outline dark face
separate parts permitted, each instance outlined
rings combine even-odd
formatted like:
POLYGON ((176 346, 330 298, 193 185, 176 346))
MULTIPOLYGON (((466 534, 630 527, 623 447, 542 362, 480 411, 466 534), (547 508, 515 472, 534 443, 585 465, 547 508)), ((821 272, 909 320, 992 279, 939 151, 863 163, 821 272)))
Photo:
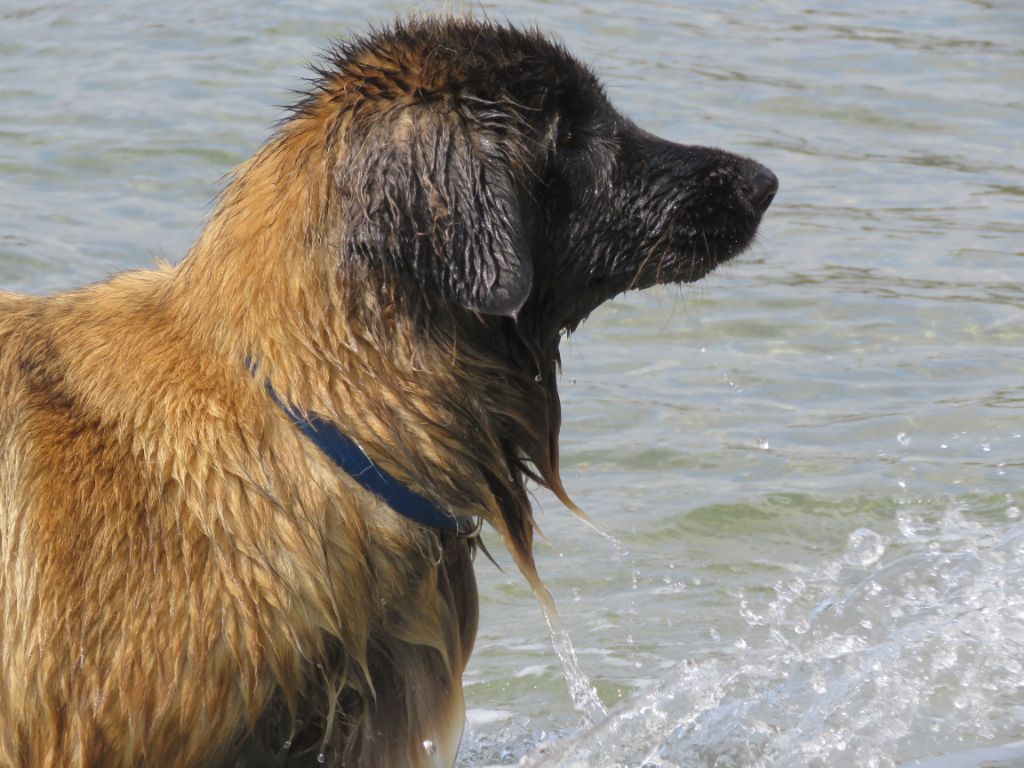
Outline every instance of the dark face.
POLYGON ((528 199, 532 201, 531 218, 537 223, 531 234, 534 279, 532 292, 522 311, 523 317, 548 328, 575 328, 596 306, 624 291, 660 284, 696 281, 747 247, 754 237, 761 218, 779 187, 774 173, 756 162, 718 149, 674 144, 646 132, 613 108, 593 74, 569 59, 548 72, 549 82, 556 84, 548 92, 542 120, 532 125, 539 144, 533 184, 528 184, 528 199))
POLYGON ((674 144, 643 131, 613 108, 594 75, 560 46, 539 34, 464 19, 401 26, 346 52, 348 71, 356 70, 363 97, 385 104, 374 113, 359 141, 369 158, 338 174, 342 189, 360 206, 353 219, 367 221, 349 237, 348 251, 413 276, 412 288, 483 314, 511 316, 543 345, 564 329, 574 329, 597 305, 626 290, 659 284, 695 281, 748 246, 777 189, 777 177, 758 163, 717 149, 674 144))
POLYGON ((550 321, 572 329, 599 304, 624 291, 660 284, 696 281, 723 262, 738 254, 752 241, 761 218, 777 191, 777 178, 768 170, 753 161, 715 149, 674 144, 645 132, 603 102, 594 116, 573 122, 557 119, 559 132, 571 131, 570 139, 555 142, 543 171, 549 205, 537 215, 542 224, 535 251, 535 293, 530 299, 541 304, 550 321), (556 288, 545 293, 543 286, 556 288))

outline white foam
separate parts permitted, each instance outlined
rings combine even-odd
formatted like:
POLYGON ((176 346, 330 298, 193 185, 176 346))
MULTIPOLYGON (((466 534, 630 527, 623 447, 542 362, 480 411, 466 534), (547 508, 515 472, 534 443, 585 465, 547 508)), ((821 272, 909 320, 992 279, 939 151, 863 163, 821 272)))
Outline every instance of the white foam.
POLYGON ((474 708, 466 711, 466 717, 467 723, 472 726, 488 725, 504 721, 513 717, 513 713, 506 710, 474 708))
POLYGON ((1024 707, 1024 522, 1015 519, 991 528, 969 520, 955 508, 936 520, 909 510, 901 512, 900 536, 890 543, 866 528, 851 532, 848 551, 801 576, 781 583, 757 599, 740 594, 737 607, 749 626, 744 642, 722 648, 715 658, 682 660, 667 680, 616 709, 602 724, 567 739, 540 745, 519 763, 525 766, 609 766, 749 768, 895 768, 986 765, 997 755, 997 766, 1024 765, 1020 744, 1024 707))

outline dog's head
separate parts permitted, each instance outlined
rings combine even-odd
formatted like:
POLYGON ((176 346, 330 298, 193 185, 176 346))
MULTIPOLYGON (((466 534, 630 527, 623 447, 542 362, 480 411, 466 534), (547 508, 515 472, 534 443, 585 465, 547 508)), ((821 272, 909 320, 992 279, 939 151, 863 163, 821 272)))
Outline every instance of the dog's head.
MULTIPOLYGON (((467 509, 490 493, 505 522, 506 540, 526 563, 532 529, 525 477, 537 479, 569 503, 558 478, 560 410, 556 373, 560 335, 575 328, 601 303, 628 289, 696 280, 748 246, 778 186, 774 174, 755 162, 717 149, 680 145, 649 135, 613 108, 594 73, 542 33, 467 19, 444 18, 402 22, 331 51, 309 96, 295 107, 296 114, 233 185, 207 237, 215 242, 235 222, 246 223, 245 242, 265 242, 251 237, 252 221, 273 226, 278 212, 304 218, 279 240, 316 248, 311 265, 329 303, 323 310, 345 317, 342 325, 316 328, 332 360, 339 360, 336 347, 345 344, 362 366, 388 359, 393 367, 384 377, 396 387, 362 406, 388 434, 382 454, 398 452, 420 485, 448 501, 465 493, 467 509), (437 463, 444 471, 430 471, 417 440, 407 438, 410 425, 440 434, 437 463), (395 423, 395 408, 410 411, 395 423)), ((307 304, 302 319, 317 327, 317 313, 307 304)))
POLYGON ((541 344, 577 325, 599 304, 625 290, 666 283, 695 281, 749 245, 778 185, 773 173, 756 162, 716 149, 676 144, 648 134, 614 109, 593 72, 541 33, 463 19, 412 21, 335 50, 312 100, 330 98, 343 103, 347 147, 334 172, 349 228, 343 235, 345 256, 382 272, 433 309, 441 301, 482 314, 514 317, 541 344))

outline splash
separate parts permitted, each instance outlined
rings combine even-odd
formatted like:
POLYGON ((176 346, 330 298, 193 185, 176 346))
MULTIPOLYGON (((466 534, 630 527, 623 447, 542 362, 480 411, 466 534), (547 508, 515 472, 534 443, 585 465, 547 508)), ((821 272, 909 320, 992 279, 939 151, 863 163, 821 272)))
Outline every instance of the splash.
POLYGON ((606 718, 607 710, 598 696, 596 689, 580 666, 571 638, 561 619, 550 593, 544 590, 536 595, 542 608, 553 646, 560 663, 575 708, 581 713, 593 727, 606 718))
POLYGON ((523 766, 642 766, 646 768, 861 768, 909 768, 943 766, 1024 765, 1024 745, 1020 741, 1024 707, 1024 522, 1009 514, 997 524, 984 525, 966 518, 962 509, 948 509, 939 519, 904 508, 899 515, 899 534, 890 540, 867 528, 851 532, 845 553, 754 597, 738 593, 738 609, 748 628, 743 638, 711 659, 682 661, 666 681, 620 707, 598 725, 567 739, 539 745, 519 763, 523 766))

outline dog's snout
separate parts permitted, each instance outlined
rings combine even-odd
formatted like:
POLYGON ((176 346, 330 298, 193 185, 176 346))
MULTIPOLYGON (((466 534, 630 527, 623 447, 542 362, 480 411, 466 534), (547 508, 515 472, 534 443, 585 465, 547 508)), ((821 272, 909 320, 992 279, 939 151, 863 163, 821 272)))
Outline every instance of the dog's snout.
POLYGON ((769 169, 758 164, 748 175, 748 180, 745 188, 751 205, 761 213, 768 209, 778 190, 779 184, 777 176, 769 169))

